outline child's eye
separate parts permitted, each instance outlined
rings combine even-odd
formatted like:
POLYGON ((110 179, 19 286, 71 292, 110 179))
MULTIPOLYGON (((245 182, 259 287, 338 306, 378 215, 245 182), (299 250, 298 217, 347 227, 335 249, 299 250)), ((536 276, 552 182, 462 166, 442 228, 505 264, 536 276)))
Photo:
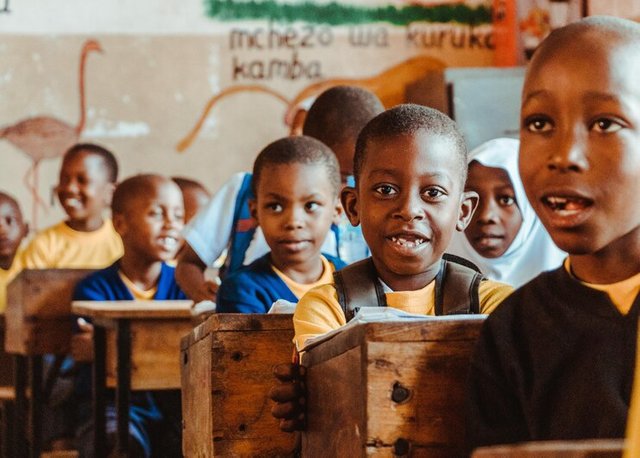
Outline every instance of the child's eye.
POLYGON ((525 119, 523 123, 524 127, 530 132, 535 133, 547 132, 553 128, 553 126, 549 119, 539 116, 534 116, 525 119))
POLYGON ((283 209, 282 205, 274 202, 275 203, 267 203, 265 206, 266 209, 269 210, 273 212, 281 212, 283 209))
POLYGON ((446 194, 442 189, 435 187, 431 187, 429 188, 428 188, 423 191, 423 195, 428 199, 433 200, 438 199, 442 197, 446 194))
POLYGON ((316 211, 320 206, 320 204, 316 202, 308 202, 305 206, 306 210, 311 211, 316 211))
POLYGON ((380 185, 374 188, 375 192, 376 192, 384 196, 389 196, 393 195, 397 193, 396 189, 390 185, 380 185))
POLYGON ((613 120, 606 118, 600 118, 595 121, 590 127, 592 129, 597 132, 602 133, 613 133, 619 131, 623 126, 619 123, 613 120))
POLYGON ((504 195, 498 197, 498 201, 501 206, 511 206, 515 204, 515 198, 512 196, 504 195))

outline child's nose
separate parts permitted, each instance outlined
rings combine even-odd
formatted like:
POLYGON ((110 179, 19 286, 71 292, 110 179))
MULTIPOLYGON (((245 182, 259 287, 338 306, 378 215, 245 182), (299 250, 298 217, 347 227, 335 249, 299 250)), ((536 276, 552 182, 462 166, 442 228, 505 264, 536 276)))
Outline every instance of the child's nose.
POLYGON ((583 129, 575 129, 564 131, 560 130, 555 143, 549 155, 547 162, 547 169, 554 171, 558 171, 563 173, 572 172, 582 172, 588 168, 588 161, 585 153, 586 149, 586 136, 589 134, 583 129))
POLYGON ((305 215, 304 209, 300 208, 294 208, 296 207, 290 209, 286 212, 285 225, 287 229, 296 229, 302 227, 305 215))
POLYGON ((477 209, 476 213, 477 217, 477 221, 482 224, 487 224, 496 223, 498 219, 498 211, 499 207, 497 203, 492 199, 487 199, 480 202, 477 209))
POLYGON ((409 221, 417 219, 421 219, 424 217, 423 204, 422 198, 418 195, 413 195, 413 193, 408 193, 404 198, 400 200, 400 206, 396 212, 396 216, 401 218, 401 219, 409 221))

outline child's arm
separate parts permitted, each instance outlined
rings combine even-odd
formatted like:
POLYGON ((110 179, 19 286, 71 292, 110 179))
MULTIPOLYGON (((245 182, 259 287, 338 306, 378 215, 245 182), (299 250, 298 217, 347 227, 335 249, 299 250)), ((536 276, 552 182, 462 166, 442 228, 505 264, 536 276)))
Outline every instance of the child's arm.
POLYGON ((273 416, 280 420, 280 430, 287 432, 291 432, 305 429, 305 408, 306 400, 305 369, 296 362, 289 364, 280 364, 274 368, 274 375, 278 379, 279 383, 271 388, 269 396, 276 404, 271 411, 273 416))
POLYGON ((293 318, 295 333, 294 341, 296 348, 301 349, 304 345, 306 340, 326 333, 338 328, 346 324, 346 319, 343 311, 339 304, 335 287, 332 285, 322 285, 306 293, 300 300, 296 308, 293 318))
POLYGON ((204 273, 206 266, 187 242, 180 253, 175 272, 176 281, 187 296, 195 302, 200 302, 206 300, 216 301, 218 286, 216 282, 206 279, 204 273))

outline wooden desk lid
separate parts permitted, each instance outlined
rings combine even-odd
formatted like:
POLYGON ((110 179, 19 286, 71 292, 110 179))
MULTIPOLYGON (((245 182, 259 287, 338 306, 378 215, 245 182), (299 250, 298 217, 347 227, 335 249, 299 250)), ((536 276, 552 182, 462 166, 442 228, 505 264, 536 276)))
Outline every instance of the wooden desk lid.
POLYGON ((74 301, 71 306, 73 314, 88 316, 95 318, 126 319, 144 319, 167 318, 190 318, 193 302, 189 300, 149 301, 74 301))

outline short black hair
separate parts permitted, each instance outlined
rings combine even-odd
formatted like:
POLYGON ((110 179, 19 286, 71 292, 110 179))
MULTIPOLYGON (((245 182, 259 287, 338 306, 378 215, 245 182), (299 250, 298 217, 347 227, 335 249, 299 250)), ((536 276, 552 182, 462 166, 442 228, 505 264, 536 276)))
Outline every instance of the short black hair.
POLYGON ((339 191, 341 183, 339 165, 336 157, 329 147, 320 141, 314 138, 306 136, 296 136, 292 137, 286 137, 275 141, 266 146, 259 154, 254 163, 253 172, 252 188, 255 196, 256 195, 262 171, 268 165, 291 164, 296 163, 312 165, 320 165, 324 167, 335 194, 336 196, 339 191))
POLYGON ((194 189, 199 190, 203 192, 208 195, 210 194, 206 187, 201 183, 195 180, 190 178, 180 177, 175 176, 170 178, 178 185, 182 192, 189 189, 194 189))
POLYGON ((68 160, 82 153, 86 153, 98 156, 102 159, 108 171, 107 176, 110 183, 116 183, 117 181, 119 170, 118 163, 113 153, 104 147, 93 143, 77 143, 68 149, 63 156, 63 163, 68 160))
POLYGON ((452 153, 457 155, 461 178, 463 183, 466 179, 467 167, 467 149, 465 141, 455 122, 445 114, 435 109, 415 104, 401 104, 380 114, 373 119, 364 127, 357 140, 354 161, 354 176, 357 183, 366 158, 366 152, 370 143, 376 139, 386 139, 400 136, 413 135, 420 131, 424 131, 432 135, 450 138, 454 146, 452 153))
POLYGON ((314 102, 307 113, 303 127, 303 134, 317 139, 323 142, 335 152, 338 146, 349 140, 355 140, 362 129, 369 121, 384 110, 382 103, 374 93, 361 87, 351 86, 335 86, 323 92, 314 102))
POLYGON ((154 193, 159 184, 168 182, 177 185, 170 179, 161 175, 155 174, 139 174, 127 178, 117 185, 113 194, 111 205, 112 214, 121 214, 126 213, 128 204, 133 200, 141 196, 146 196, 154 193))

